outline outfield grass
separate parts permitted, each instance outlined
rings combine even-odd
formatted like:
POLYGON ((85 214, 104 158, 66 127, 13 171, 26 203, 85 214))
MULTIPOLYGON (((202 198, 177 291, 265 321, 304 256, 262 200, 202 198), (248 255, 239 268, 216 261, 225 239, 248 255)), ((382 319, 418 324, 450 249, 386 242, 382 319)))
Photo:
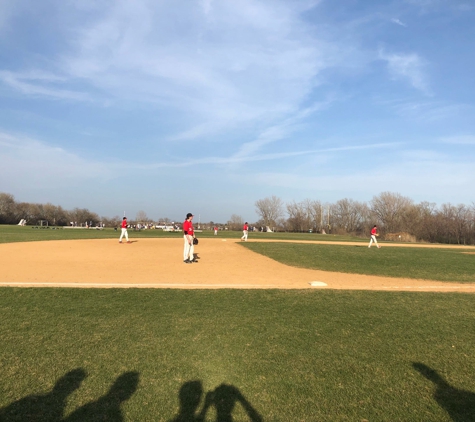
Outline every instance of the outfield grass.
POLYGON ((475 282, 475 257, 473 249, 453 248, 441 249, 437 248, 418 248, 402 247, 392 248, 388 247, 379 249, 375 248, 368 249, 365 244, 361 246, 347 245, 332 245, 288 243, 261 243, 244 242, 240 244, 255 252, 262 254, 282 263, 297 267, 330 271, 402 278, 413 278, 453 282, 464 282, 471 283, 475 282))
MULTIPOLYGON (((179 413, 179 389, 197 393, 203 403, 205 394, 225 383, 217 392, 229 406, 241 394, 264 421, 425 421, 473 420, 475 416, 475 356, 473 352, 475 344, 473 296, 458 294, 321 291, 246 291, 132 290, 26 289, 2 288, 0 298, 0 333, 2 341, 0 367, 0 413, 6 422, 8 412, 15 408, 24 416, 33 408, 50 414, 78 412, 66 420, 117 420, 117 410, 129 421, 169 421, 179 413), (53 391, 56 382, 71 370, 76 370, 77 385, 70 379, 68 393, 62 402, 53 391), (125 392, 122 404, 117 400, 120 388, 125 392), (115 413, 116 418, 99 419, 115 413), (36 394, 36 400, 25 398, 36 394)), ((239 403, 232 413, 235 421, 260 420, 247 418, 239 403)), ((215 410, 211 407, 206 420, 215 420, 215 410)), ((186 396, 186 403, 191 406, 193 396, 186 396)))
MULTIPOLYGON (((94 229, 53 227, 47 228, 34 228, 34 226, 28 226, 0 225, 0 243, 6 243, 32 241, 59 240, 94 239, 99 239, 118 238, 120 235, 120 230, 115 230, 112 228, 106 228, 102 230, 94 229)), ((353 241, 366 242, 366 239, 349 236, 342 236, 324 235, 309 233, 271 233, 251 232, 250 239, 297 240, 353 241)), ((160 229, 151 229, 136 231, 132 229, 128 229, 129 238, 173 238, 183 236, 182 232, 166 232, 160 229)), ((219 231, 217 237, 212 230, 204 230, 196 232, 197 238, 222 238, 237 239, 242 236, 242 231, 219 231)))

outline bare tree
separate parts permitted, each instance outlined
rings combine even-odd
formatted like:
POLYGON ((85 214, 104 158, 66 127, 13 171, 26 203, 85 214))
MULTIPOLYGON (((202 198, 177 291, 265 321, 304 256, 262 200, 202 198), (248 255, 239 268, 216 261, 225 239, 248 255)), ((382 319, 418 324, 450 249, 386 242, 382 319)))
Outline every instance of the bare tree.
POLYGON ((307 213, 309 214, 309 218, 311 219, 312 225, 316 230, 321 231, 324 225, 323 206, 321 202, 317 200, 312 201, 310 200, 306 200, 307 213))
POLYGON ((287 211, 289 217, 287 221, 287 227, 290 231, 299 232, 305 232, 312 228, 312 217, 309 213, 309 208, 307 200, 302 202, 298 203, 293 202, 286 205, 287 211))
POLYGON ((350 199, 345 198, 336 202, 332 207, 332 218, 333 226, 339 231, 346 233, 355 233, 363 231, 364 225, 368 211, 368 209, 366 205, 350 199))
POLYGON ((101 217, 101 220, 106 227, 119 227, 122 220, 122 219, 120 216, 116 215, 111 218, 104 216, 101 217))
POLYGON ((377 196, 373 197, 371 204, 371 211, 374 216, 383 225, 385 232, 397 232, 403 230, 402 222, 404 214, 412 204, 412 200, 397 193, 384 192, 377 196))
POLYGON ((141 223, 145 223, 149 221, 149 219, 145 211, 141 210, 139 210, 136 215, 136 221, 141 223))
POLYGON ((232 216, 231 214, 230 220, 228 220, 227 224, 230 230, 240 230, 242 227, 244 222, 241 216, 234 214, 232 216))
POLYGON ((15 206, 15 201, 13 195, 6 193, 0 193, 0 224, 9 224, 13 223, 15 206))
POLYGON ((87 209, 74 208, 73 210, 68 213, 69 222, 70 221, 76 223, 79 225, 87 223, 88 224, 92 223, 93 224, 99 222, 99 216, 95 213, 92 212, 87 209))
POLYGON ((448 243, 466 244, 470 238, 473 218, 473 216, 469 208, 464 205, 460 204, 457 207, 450 204, 443 204, 439 214, 441 218, 439 220, 443 226, 438 232, 443 234, 441 241, 448 243))
POLYGON ((256 210, 257 214, 261 217, 264 222, 264 226, 275 226, 280 218, 283 217, 283 204, 280 198, 275 197, 277 196, 272 196, 272 197, 259 200, 255 202, 256 210))
POLYGON ((48 220, 50 224, 55 225, 66 225, 67 223, 66 213, 61 206, 57 206, 50 203, 48 203, 43 206, 44 219, 48 220))

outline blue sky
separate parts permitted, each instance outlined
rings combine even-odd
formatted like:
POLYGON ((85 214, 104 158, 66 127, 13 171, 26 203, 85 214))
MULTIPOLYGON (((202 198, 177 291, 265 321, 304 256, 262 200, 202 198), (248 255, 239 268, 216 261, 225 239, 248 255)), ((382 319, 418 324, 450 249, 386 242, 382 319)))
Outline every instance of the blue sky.
POLYGON ((475 3, 470 0, 200 0, 164 1, 144 0, 0 0, 0 192, 12 193, 17 201, 51 203, 67 208, 88 208, 102 216, 127 215, 133 218, 140 209, 150 217, 183 218, 190 210, 203 221, 226 222, 234 213, 249 221, 256 221, 255 201, 274 195, 289 203, 308 199, 331 203, 345 198, 366 202, 385 190, 423 201, 471 205, 475 199, 475 3))

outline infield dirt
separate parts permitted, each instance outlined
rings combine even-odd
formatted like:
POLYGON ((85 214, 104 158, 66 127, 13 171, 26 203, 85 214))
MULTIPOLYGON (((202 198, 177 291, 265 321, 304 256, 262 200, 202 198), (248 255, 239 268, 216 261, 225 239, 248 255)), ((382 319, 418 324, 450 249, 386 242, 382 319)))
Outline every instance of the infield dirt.
MULTIPOLYGON (((354 289, 358 290, 468 292, 475 293, 475 284, 450 283, 413 279, 404 279, 313 270, 290 267, 241 247, 237 239, 200 239, 200 244, 194 249, 199 263, 185 264, 182 259, 183 239, 141 239, 120 245, 116 239, 33 242, 0 244, 0 254, 4 263, 0 277, 0 286, 43 287, 94 287, 101 288, 114 287, 204 289, 233 288, 248 289, 354 289), (316 281, 326 283, 324 287, 315 287, 309 284, 316 281)), ((384 248, 398 246, 385 244, 384 248)), ((412 245, 422 247, 434 247, 426 245, 412 245)))

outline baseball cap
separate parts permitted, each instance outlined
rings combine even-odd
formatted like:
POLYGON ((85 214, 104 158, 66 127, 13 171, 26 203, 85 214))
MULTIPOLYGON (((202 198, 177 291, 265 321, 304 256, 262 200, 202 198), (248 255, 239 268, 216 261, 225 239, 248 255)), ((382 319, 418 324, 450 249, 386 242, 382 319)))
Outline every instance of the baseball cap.
POLYGON ((186 218, 192 217, 194 215, 192 213, 188 213, 186 216, 186 218))

